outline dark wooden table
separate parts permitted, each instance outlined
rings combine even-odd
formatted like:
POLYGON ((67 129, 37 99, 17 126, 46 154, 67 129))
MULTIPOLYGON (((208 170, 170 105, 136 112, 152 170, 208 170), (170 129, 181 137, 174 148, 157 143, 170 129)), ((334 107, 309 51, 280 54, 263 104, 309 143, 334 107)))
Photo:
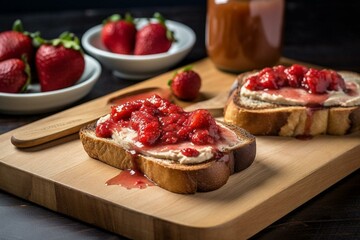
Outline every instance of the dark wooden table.
MULTIPOLYGON (((286 22, 284 32, 284 56, 337 69, 350 70, 360 72, 360 26, 358 22, 359 3, 338 3, 339 1, 327 1, 317 0, 310 3, 302 3, 295 1, 287 1, 286 10, 286 22)), ((254 236, 253 239, 360 239, 360 176, 358 170, 351 175, 347 177, 254 236)), ((103 9, 73 10, 56 10, 37 12, 30 11, 7 12, 3 10, 0 15, 0 31, 9 29, 15 19, 20 18, 28 31, 40 31, 44 37, 51 38, 58 36, 62 31, 70 31, 75 33, 80 37, 89 28, 100 23, 104 18, 115 12, 123 13, 129 9, 136 17, 150 17, 155 11, 159 11, 170 19, 181 22, 189 26, 196 32, 197 42, 190 54, 180 63, 176 67, 181 66, 206 57, 205 42, 205 23, 206 9, 204 4, 196 4, 187 6, 166 7, 139 7, 103 9)), ((124 238, 43 208, 8 194, 0 190, 0 239, 124 239, 124 238)), ((85 97, 72 105, 77 105, 122 88, 132 85, 133 81, 115 78, 108 69, 103 68, 102 74, 94 89, 85 97)), ((15 116, 0 114, 0 134, 45 117, 53 113, 24 116, 15 116)))

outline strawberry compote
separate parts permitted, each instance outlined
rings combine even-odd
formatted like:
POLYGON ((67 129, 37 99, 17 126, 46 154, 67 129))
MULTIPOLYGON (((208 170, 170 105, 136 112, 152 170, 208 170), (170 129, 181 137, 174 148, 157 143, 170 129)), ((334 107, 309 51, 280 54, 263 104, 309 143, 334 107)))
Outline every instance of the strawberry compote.
MULTIPOLYGON (((189 141, 196 145, 214 144, 220 137, 220 130, 214 119, 207 110, 197 110, 193 112, 186 112, 180 107, 156 95, 146 99, 131 101, 117 106, 113 106, 110 114, 110 118, 103 122, 98 124, 96 130, 97 137, 111 138, 112 132, 122 128, 129 128, 137 132, 137 141, 141 143, 145 146, 151 146, 163 144, 174 144, 189 141)), ((183 150, 185 156, 195 156, 199 153, 191 149, 183 150)))
POLYGON ((319 70, 303 66, 295 63, 294 65, 287 67, 281 65, 270 68, 265 68, 255 75, 251 76, 246 80, 245 87, 250 90, 276 90, 284 87, 301 88, 312 94, 322 94, 328 91, 337 91, 341 90, 346 91, 346 87, 344 79, 335 71, 326 69, 319 70))

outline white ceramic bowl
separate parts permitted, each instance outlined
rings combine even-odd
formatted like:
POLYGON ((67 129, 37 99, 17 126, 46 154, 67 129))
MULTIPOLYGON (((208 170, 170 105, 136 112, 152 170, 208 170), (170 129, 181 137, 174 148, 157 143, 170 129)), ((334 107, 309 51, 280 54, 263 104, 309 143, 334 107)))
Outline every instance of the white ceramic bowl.
POLYGON ((48 112, 58 110, 80 99, 89 93, 98 79, 101 73, 101 66, 99 62, 93 58, 85 54, 85 69, 83 74, 79 80, 75 85, 63 89, 46 92, 40 92, 40 88, 39 84, 30 84, 28 93, 0 93, 0 112, 8 114, 32 114, 48 112))
MULTIPOLYGON (((197 39, 193 30, 185 25, 178 22, 167 20, 166 23, 169 29, 173 31, 178 42, 174 42, 168 52, 159 54, 136 56, 138 55, 129 55, 113 53, 107 50, 102 43, 100 36, 102 25, 98 25, 85 32, 81 41, 84 49, 90 54, 96 58, 105 66, 113 71, 114 75, 123 78, 136 80, 140 80, 155 76, 165 71, 183 59, 189 52, 197 39)), ((138 22, 138 27, 139 29, 147 23, 147 19, 136 19, 138 22)))

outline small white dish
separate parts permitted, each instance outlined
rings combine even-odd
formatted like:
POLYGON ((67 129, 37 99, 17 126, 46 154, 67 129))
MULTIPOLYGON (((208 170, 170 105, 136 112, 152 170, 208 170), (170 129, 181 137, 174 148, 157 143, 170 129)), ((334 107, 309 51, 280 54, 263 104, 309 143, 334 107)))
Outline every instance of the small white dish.
MULTIPOLYGON (((189 53, 196 41, 196 36, 193 30, 187 26, 181 23, 169 20, 165 20, 169 29, 174 32, 175 37, 177 41, 173 43, 170 49, 164 53, 148 55, 129 55, 113 53, 107 50, 102 43, 100 36, 102 25, 98 25, 85 32, 81 40, 83 48, 90 54, 96 58, 106 67, 113 71, 113 75, 132 80, 142 80, 159 74, 166 71, 184 58, 189 53)), ((147 23, 147 19, 142 18, 135 21, 139 21, 137 25, 139 29, 147 23)))
POLYGON ((33 114, 49 112, 61 109, 66 106, 80 99, 89 93, 98 79, 101 73, 101 66, 99 62, 93 58, 85 54, 85 69, 83 74, 79 80, 75 85, 62 89, 46 92, 40 92, 40 84, 30 84, 29 89, 26 93, 0 93, 0 112, 7 114, 33 114))

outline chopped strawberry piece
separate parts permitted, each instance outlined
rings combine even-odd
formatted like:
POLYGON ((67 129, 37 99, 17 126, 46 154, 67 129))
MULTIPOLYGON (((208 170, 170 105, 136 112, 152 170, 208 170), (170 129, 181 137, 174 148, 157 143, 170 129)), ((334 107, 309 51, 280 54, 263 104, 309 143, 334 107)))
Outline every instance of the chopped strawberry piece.
POLYGON ((318 94, 325 93, 329 85, 329 83, 321 72, 317 70, 313 69, 309 69, 309 71, 305 74, 303 82, 303 86, 311 93, 316 93, 318 94))
POLYGON ((99 124, 97 131, 98 136, 109 137, 112 131, 120 131, 122 127, 128 127, 136 131, 138 135, 137 140, 147 146, 158 144, 175 144, 184 141, 191 141, 195 144, 212 144, 220 138, 220 130, 215 120, 207 110, 199 110, 190 113, 183 111, 183 109, 156 95, 149 98, 125 103, 121 105, 112 107, 110 118, 104 123, 99 124))
POLYGON ((96 135, 96 136, 104 138, 111 138, 112 134, 112 128, 111 130, 112 123, 109 121, 105 121, 105 122, 98 124, 95 131, 96 135))
POLYGON ((160 133, 159 129, 160 125, 158 119, 154 116, 144 111, 136 111, 131 114, 130 122, 130 126, 135 130, 138 132, 138 140, 142 143, 146 145, 151 145, 156 142, 159 137, 160 137, 160 133))
POLYGON ((260 72, 258 77, 259 79, 259 84, 265 89, 277 89, 279 88, 277 84, 277 78, 276 74, 273 69, 269 68, 265 68, 260 72))
POLYGON ((191 140, 194 144, 201 145, 209 144, 213 144, 215 141, 210 135, 208 130, 206 129, 195 129, 191 135, 191 140))
POLYGON ((330 82, 329 86, 329 90, 333 90, 336 91, 341 90, 345 90, 346 88, 345 82, 343 78, 336 72, 332 70, 329 70, 327 74, 328 80, 330 82))
POLYGON ((121 105, 117 106, 112 106, 111 111, 111 117, 114 121, 115 122, 119 121, 121 119, 126 119, 130 118, 132 112, 139 110, 141 106, 141 100, 137 101, 131 102, 127 102, 121 105))
POLYGON ((297 88, 301 86, 301 83, 304 75, 307 71, 307 68, 297 64, 295 64, 285 70, 285 73, 287 77, 288 81, 288 85, 291 87, 297 88))
POLYGON ((196 110, 190 114, 189 121, 189 126, 192 128, 207 127, 210 125, 210 121, 212 118, 211 114, 207 111, 202 109, 198 109, 200 110, 196 110))
POLYGON ((195 157, 199 156, 200 152, 199 154, 199 151, 193 148, 184 148, 186 149, 182 149, 181 152, 184 156, 191 157, 195 157))
POLYGON ((280 88, 288 85, 288 82, 286 72, 285 74, 286 67, 282 65, 278 65, 273 68, 276 78, 276 86, 280 88))
POLYGON ((252 90, 262 90, 264 89, 262 85, 260 84, 258 84, 258 77, 256 76, 252 76, 248 78, 247 79, 247 80, 244 85, 247 89, 252 90))

